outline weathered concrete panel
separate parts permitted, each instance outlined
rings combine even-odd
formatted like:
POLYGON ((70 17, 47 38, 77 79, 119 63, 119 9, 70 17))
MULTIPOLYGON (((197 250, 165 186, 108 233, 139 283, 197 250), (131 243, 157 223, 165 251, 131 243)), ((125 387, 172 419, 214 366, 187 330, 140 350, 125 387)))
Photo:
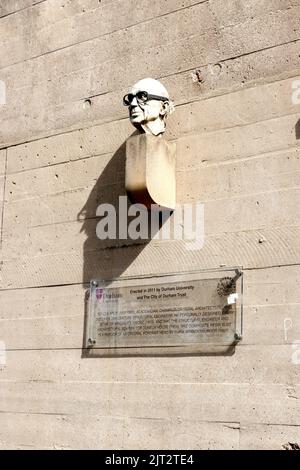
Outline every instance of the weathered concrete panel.
MULTIPOLYGON (((70 348, 81 349, 83 342, 84 312, 86 307, 85 286, 77 285, 73 286, 22 290, 9 290, 1 292, 0 307, 1 337, 9 350, 18 349, 45 349, 70 348)), ((299 287, 299 267, 288 267, 284 270, 272 268, 268 270, 262 270, 264 281, 260 280, 259 271, 245 271, 245 279, 244 338, 241 344, 242 350, 236 352, 238 361, 245 361, 248 356, 248 350, 243 347, 247 345, 254 345, 262 347, 269 345, 290 345, 281 351, 282 356, 276 365, 278 374, 279 363, 286 363, 285 374, 297 373, 297 367, 292 366, 291 359, 293 352, 292 343, 300 337, 300 319, 298 313, 300 302, 299 287), (257 273, 258 280, 253 274, 257 273)), ((259 347, 255 347, 254 361, 259 357, 259 347)), ((265 352, 266 356, 265 363, 270 354, 271 349, 265 352)), ((280 349, 276 349, 278 358, 280 354, 280 349)))
POLYGON ((260 425, 248 423, 242 423, 240 430, 240 448, 250 450, 288 450, 290 442, 295 444, 299 443, 300 435, 299 426, 275 425, 260 425))
POLYGON ((0 18, 19 12, 20 12, 25 9, 44 2, 47 0, 1 0, 0 11, 0 18))
POLYGON ((219 423, 201 422, 194 420, 187 421, 175 418, 154 420, 148 418, 142 419, 118 417, 90 416, 83 417, 66 415, 53 416, 45 414, 1 414, 0 443, 0 449, 75 449, 114 449, 117 440, 119 450, 132 448, 137 449, 180 449, 184 447, 188 449, 218 449, 220 446, 225 449, 237 449, 239 444, 239 429, 236 423, 219 423), (202 436, 201 441, 198 436, 202 436))
MULTIPOLYGON (((206 136, 207 131, 217 131, 239 126, 247 130, 246 125, 254 125, 250 129, 253 135, 252 139, 258 140, 256 133, 261 130, 258 124, 255 128, 254 124, 263 121, 267 121, 269 139, 271 139, 267 151, 277 150, 273 143, 278 133, 277 129, 272 128, 279 123, 281 129, 286 121, 288 127, 287 134, 281 136, 281 144, 279 148, 285 148, 290 141, 293 145, 297 143, 295 131, 300 105, 293 104, 291 99, 292 87, 295 77, 277 82, 254 87, 217 97, 204 101, 199 101, 183 106, 179 106, 169 120, 167 134, 169 139, 177 139, 189 133, 201 133, 201 144, 204 137, 213 141, 222 140, 227 136, 206 136), (285 121, 281 123, 280 118, 285 117, 285 121)), ((94 155, 115 152, 132 132, 132 128, 126 119, 120 121, 107 123, 86 129, 40 140, 9 148, 8 153, 8 172, 11 173, 23 170, 61 163, 94 155)), ((228 136, 226 140, 239 138, 237 134, 233 136, 228 136)), ((118 106, 121 107, 121 95, 118 95, 118 106)), ((178 158, 184 159, 186 154, 179 154, 178 158)), ((223 152, 223 160, 228 152, 223 152)), ((258 152, 264 152, 258 146, 258 152)), ((205 150, 205 142, 201 145, 205 150)), ((239 132, 234 129, 230 132, 239 132)), ((246 140, 250 136, 244 136, 246 140)))
POLYGON ((282 448, 288 442, 299 442, 300 326, 298 310, 300 304, 299 119, 300 105, 292 101, 292 90, 300 76, 299 57, 299 0, 183 0, 149 1, 81 0, 2 0, 0 10, 0 77, 7 85, 7 104, 0 107, 0 213, 2 245, 0 256, 0 339, 6 345, 7 363, 0 366, 0 448, 102 448, 217 449, 282 448), (148 274, 239 265, 244 266, 244 337, 232 356, 102 358, 90 360, 82 357, 83 334, 87 284, 91 278, 148 274), (205 206, 205 239, 203 248, 191 252, 184 241, 102 242, 96 238, 95 209, 100 202, 115 202, 124 192, 124 141, 133 132, 121 100, 131 82, 146 76, 160 77, 178 107, 169 119, 166 138, 177 143, 177 202, 202 201, 205 206))
MULTIPOLYGON (((190 36, 174 39, 162 45, 150 46, 147 52, 136 52, 134 37, 132 46, 128 48, 129 55, 121 51, 119 56, 114 59, 110 54, 119 48, 109 43, 109 56, 108 60, 98 55, 107 50, 107 45, 82 43, 77 46, 75 51, 69 48, 53 53, 44 55, 39 58, 10 67, 2 70, 3 79, 9 84, 8 95, 9 106, 2 110, 4 123, 1 129, 0 141, 2 145, 22 140, 30 140, 34 136, 47 135, 70 126, 81 127, 82 119, 76 124, 67 124, 65 112, 60 118, 49 106, 52 102, 64 108, 66 103, 81 100, 81 109, 88 97, 128 87, 136 78, 135 65, 139 63, 139 76, 151 75, 157 77, 162 77, 183 71, 213 64, 254 52, 294 41, 299 39, 298 11, 299 6, 284 10, 280 10, 250 19, 238 24, 217 29, 217 35, 213 27, 204 34, 198 31, 198 23, 190 22, 197 27, 197 31, 191 30, 190 36), (26 106, 27 114, 22 112, 26 106)), ((86 119, 90 121, 96 119, 86 106, 86 119)), ((123 46, 126 38, 118 42, 123 46)), ((167 31, 174 31, 174 27, 169 27, 167 31)), ((182 30, 188 28, 189 21, 182 30)), ((205 7, 207 3, 203 3, 200 7, 205 7)))

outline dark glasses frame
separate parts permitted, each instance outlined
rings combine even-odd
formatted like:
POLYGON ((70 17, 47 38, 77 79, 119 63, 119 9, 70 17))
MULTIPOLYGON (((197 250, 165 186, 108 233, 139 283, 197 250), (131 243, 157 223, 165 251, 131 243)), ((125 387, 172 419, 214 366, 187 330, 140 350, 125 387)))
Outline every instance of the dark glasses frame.
POLYGON ((130 106, 135 97, 138 103, 139 104, 143 104, 147 102, 148 100, 169 101, 169 99, 168 98, 157 95, 149 94, 148 92, 144 91, 139 91, 135 94, 131 93, 127 94, 123 97, 123 105, 126 106, 130 106))

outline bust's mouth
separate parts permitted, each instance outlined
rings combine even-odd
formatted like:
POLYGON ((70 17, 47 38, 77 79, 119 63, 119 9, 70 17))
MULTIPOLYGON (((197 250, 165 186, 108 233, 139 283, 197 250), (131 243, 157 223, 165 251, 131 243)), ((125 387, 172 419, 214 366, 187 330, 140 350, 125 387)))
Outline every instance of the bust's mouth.
POLYGON ((136 121, 136 120, 140 122, 144 121, 144 116, 140 113, 132 113, 130 116, 131 121, 136 121))

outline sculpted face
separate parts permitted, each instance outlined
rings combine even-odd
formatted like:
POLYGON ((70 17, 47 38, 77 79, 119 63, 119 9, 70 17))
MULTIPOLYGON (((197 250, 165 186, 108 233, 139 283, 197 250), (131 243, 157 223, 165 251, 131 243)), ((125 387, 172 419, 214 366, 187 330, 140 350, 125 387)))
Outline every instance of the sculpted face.
MULTIPOLYGON (((148 102, 138 104, 138 102, 135 97, 129 108, 130 121, 134 124, 140 124, 152 121, 160 118, 160 115, 163 110, 162 107, 163 103, 159 101, 152 100, 146 101, 148 102)), ((132 93, 136 93, 136 90, 132 89, 132 93)))
POLYGON ((152 79, 143 79, 135 84, 131 89, 128 95, 125 95, 123 102, 129 109, 129 115, 131 123, 140 131, 154 135, 160 135, 165 131, 166 125, 166 117, 173 110, 173 106, 169 99, 168 93, 164 86, 159 81, 152 79))

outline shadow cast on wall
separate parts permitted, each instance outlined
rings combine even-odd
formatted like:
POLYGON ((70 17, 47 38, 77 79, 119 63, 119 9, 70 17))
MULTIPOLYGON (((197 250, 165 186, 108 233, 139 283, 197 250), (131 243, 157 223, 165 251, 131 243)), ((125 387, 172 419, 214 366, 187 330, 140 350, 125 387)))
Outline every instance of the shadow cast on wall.
POLYGON ((299 119, 296 124, 295 127, 295 135, 297 140, 300 140, 300 119, 299 119))
POLYGON ((120 219, 123 219, 123 228, 126 223, 125 231, 126 233, 131 222, 136 216, 127 216, 131 203, 127 199, 127 215, 123 209, 120 215, 119 196, 126 196, 125 181, 126 143, 125 141, 112 156, 97 180, 84 206, 78 215, 78 221, 82 222, 81 230, 86 234, 86 238, 83 248, 83 269, 82 278, 83 284, 87 284, 93 279, 103 279, 107 280, 121 276, 132 263, 160 229, 170 216, 169 212, 164 213, 164 217, 160 212, 159 225, 151 234, 150 212, 147 213, 148 223, 147 237, 134 240, 127 237, 119 238, 120 219), (96 231, 97 225, 102 217, 97 217, 96 214, 97 209, 100 204, 110 204, 115 208, 116 218, 116 239, 98 239, 96 231))
POLYGON ((83 267, 82 280, 84 284, 88 283, 93 279, 110 279, 121 275, 139 254, 149 240, 137 240, 134 242, 128 240, 110 239, 102 240, 97 237, 96 229, 101 217, 96 216, 97 207, 101 204, 109 204, 113 205, 116 211, 116 219, 119 220, 119 196, 126 196, 125 183, 125 173, 126 145, 124 142, 113 155, 97 180, 84 206, 78 215, 78 220, 82 222, 81 232, 86 233, 86 239, 83 248, 83 267))

